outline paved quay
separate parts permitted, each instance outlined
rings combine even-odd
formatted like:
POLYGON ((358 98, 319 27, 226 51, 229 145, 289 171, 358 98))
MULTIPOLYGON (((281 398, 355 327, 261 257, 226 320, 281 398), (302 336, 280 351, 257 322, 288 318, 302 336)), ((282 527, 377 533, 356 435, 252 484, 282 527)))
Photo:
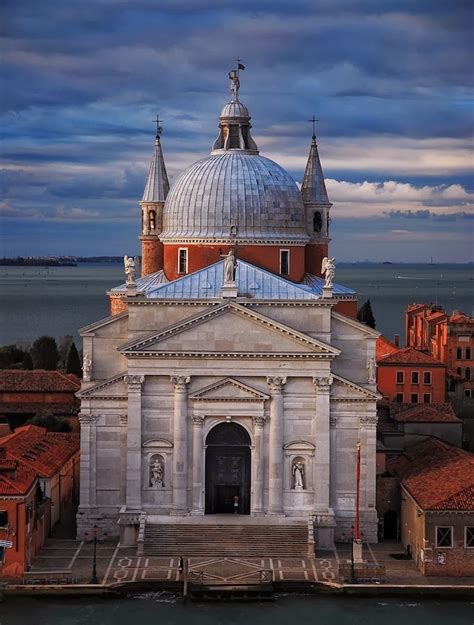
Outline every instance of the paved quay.
MULTIPOLYGON (((261 582, 268 574, 276 582, 289 582, 310 583, 318 582, 337 583, 338 567, 340 562, 351 560, 350 545, 338 543, 333 551, 317 551, 314 558, 281 558, 197 557, 189 559, 190 580, 210 585, 227 584, 253 584, 261 582)), ((97 574, 100 585, 108 585, 137 582, 144 584, 151 583, 178 582, 182 579, 179 569, 179 553, 174 557, 157 557, 137 556, 135 548, 125 547, 110 539, 97 544, 97 574)), ((37 582, 87 584, 91 580, 93 557, 93 544, 63 539, 49 539, 27 576, 29 585, 37 582)), ((376 545, 364 544, 363 556, 366 561, 385 565, 386 571, 385 584, 394 585, 451 586, 474 585, 474 578, 423 577, 412 560, 395 559, 393 555, 404 553, 400 543, 384 542, 376 545)), ((373 584, 380 587, 384 584, 373 584)))

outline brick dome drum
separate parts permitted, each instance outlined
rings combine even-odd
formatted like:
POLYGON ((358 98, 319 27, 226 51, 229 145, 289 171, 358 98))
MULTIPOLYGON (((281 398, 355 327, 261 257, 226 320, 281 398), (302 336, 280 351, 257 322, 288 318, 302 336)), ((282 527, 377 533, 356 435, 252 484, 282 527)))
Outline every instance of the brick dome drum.
POLYGON ((227 241, 233 235, 242 241, 284 241, 304 243, 308 238, 305 227, 305 210, 300 191, 291 177, 281 166, 269 159, 247 150, 216 150, 208 157, 197 162, 179 176, 171 188, 166 200, 163 216, 163 231, 160 238, 163 242, 185 240, 227 241))

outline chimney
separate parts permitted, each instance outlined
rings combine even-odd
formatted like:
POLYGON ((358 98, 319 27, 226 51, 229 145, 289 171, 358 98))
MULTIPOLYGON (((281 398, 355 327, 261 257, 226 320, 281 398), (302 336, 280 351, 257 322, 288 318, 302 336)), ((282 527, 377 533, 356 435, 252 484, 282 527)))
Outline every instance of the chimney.
POLYGON ((395 334, 394 337, 394 343, 397 348, 401 347, 400 346, 400 336, 399 334, 395 334))

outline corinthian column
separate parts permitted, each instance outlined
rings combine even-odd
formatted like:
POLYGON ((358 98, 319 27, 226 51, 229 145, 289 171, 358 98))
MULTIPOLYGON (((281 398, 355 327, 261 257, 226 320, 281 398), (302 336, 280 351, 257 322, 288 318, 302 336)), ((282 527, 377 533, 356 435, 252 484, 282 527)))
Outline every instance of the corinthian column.
POLYGON ((264 484, 263 480, 264 476, 263 455, 263 433, 265 422, 265 417, 253 417, 254 427, 254 439, 255 443, 254 448, 254 455, 252 481, 252 514, 259 515, 263 515, 263 488, 264 484))
POLYGON ((192 453, 193 451, 192 460, 192 507, 191 514, 196 515, 202 515, 204 512, 202 502, 203 478, 202 464, 203 448, 202 434, 204 417, 200 416, 192 416, 192 453))
POLYGON ((141 499, 142 485, 141 480, 142 444, 142 385, 144 381, 144 376, 138 375, 125 375, 124 380, 128 387, 128 408, 127 431, 127 466, 126 489, 126 503, 127 509, 136 510, 141 509, 141 499))
POLYGON ((316 440, 316 446, 314 468, 314 508, 315 512, 328 512, 330 505, 330 481, 331 477, 330 472, 330 388, 333 380, 331 375, 326 377, 314 377, 313 380, 315 386, 316 392, 315 436, 316 440))
POLYGON ((173 441, 174 445, 173 454, 173 487, 172 502, 173 514, 184 514, 188 512, 187 501, 187 451, 188 436, 187 429, 188 425, 187 420, 187 386, 190 381, 190 377, 180 376, 170 376, 170 380, 174 386, 174 404, 173 441))
POLYGON ((268 377, 267 382, 271 391, 270 414, 269 451, 269 489, 268 514, 273 515, 283 515, 283 445, 284 431, 283 408, 283 388, 286 383, 286 377, 268 377))

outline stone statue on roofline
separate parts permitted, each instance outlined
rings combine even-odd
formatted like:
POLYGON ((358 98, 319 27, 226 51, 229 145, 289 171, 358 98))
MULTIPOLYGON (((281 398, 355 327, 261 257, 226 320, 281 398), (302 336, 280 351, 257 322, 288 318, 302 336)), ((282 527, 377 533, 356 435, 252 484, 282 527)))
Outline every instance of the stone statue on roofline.
POLYGON ((367 366, 367 379, 369 384, 375 384, 376 382, 376 364, 375 359, 372 357, 368 359, 367 366))
POLYGON ((82 366, 83 374, 83 378, 85 381, 89 381, 91 376, 92 368, 92 361, 89 354, 85 353, 83 359, 83 368, 82 366))
POLYGON ((134 285, 135 283, 137 267, 137 263, 138 259, 130 256, 124 256, 124 266, 126 277, 126 285, 134 285))
POLYGON ((224 286, 235 286, 235 274, 237 263, 233 250, 231 249, 227 255, 221 255, 224 259, 224 286))
POLYGON ((335 275, 335 270, 336 266, 335 262, 335 258, 324 257, 322 261, 321 272, 325 277, 325 287, 329 288, 333 288, 333 282, 335 275))
POLYGON ((240 86, 240 82, 237 70, 233 70, 228 73, 228 74, 230 81, 230 89, 232 96, 233 100, 238 100, 238 94, 240 86))

